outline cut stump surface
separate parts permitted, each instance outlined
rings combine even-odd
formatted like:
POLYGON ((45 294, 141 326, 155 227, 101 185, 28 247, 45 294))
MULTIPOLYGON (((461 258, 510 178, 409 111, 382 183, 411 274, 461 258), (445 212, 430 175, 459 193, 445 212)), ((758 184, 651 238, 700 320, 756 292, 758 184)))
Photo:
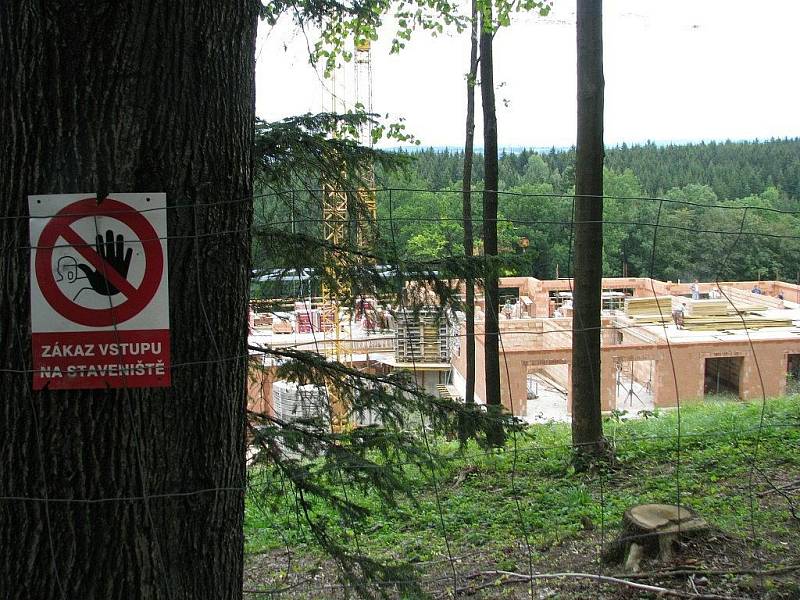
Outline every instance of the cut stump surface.
POLYGON ((631 507, 624 513, 623 524, 645 533, 663 534, 691 532, 708 529, 707 523, 694 512, 686 507, 680 507, 676 505, 656 504, 645 504, 631 507))
POLYGON ((625 558, 624 569, 629 572, 639 572, 641 559, 646 556, 655 556, 659 561, 667 562, 672 559, 673 544, 681 537, 698 535, 709 530, 707 522, 689 508, 663 504, 646 504, 634 506, 626 510, 623 516, 622 532, 610 554, 625 558))

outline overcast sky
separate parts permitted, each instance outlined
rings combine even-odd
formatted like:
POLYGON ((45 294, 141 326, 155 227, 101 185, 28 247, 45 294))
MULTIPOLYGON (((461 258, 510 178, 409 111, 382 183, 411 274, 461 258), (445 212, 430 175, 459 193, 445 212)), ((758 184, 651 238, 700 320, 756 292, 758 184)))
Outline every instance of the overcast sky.
MULTIPOLYGON (((718 140, 800 136, 800 38, 796 30, 800 21, 800 0, 606 0, 604 7, 605 79, 605 140, 610 146, 624 142, 718 140)), ((507 99, 508 107, 498 101, 498 127, 500 146, 550 147, 575 144, 575 0, 556 0, 554 10, 546 17, 519 15, 510 28, 499 31, 495 39, 495 81, 498 86, 498 99, 507 99)), ((469 35, 432 37, 420 31, 399 55, 389 55, 390 31, 373 48, 373 111, 405 118, 409 130, 426 146, 462 146, 466 100, 464 75, 467 70, 469 35)), ((309 65, 305 38, 288 21, 272 29, 261 27, 257 48, 257 115, 270 120, 322 109, 325 92, 318 73, 309 65)))

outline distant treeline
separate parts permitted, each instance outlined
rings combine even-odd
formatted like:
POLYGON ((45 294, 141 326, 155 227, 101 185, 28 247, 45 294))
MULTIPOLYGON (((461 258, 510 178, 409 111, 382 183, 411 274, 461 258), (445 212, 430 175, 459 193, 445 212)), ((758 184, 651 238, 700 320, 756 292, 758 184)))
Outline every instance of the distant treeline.
MULTIPOLYGON (((800 199, 800 138, 748 142, 714 142, 679 145, 659 145, 652 143, 629 146, 625 144, 606 150, 605 166, 617 172, 631 169, 640 182, 643 192, 649 196, 661 196, 668 190, 694 184, 709 186, 718 198, 724 200, 740 198, 759 193, 770 187, 775 187, 795 199, 800 199)), ((549 169, 556 193, 568 192, 574 183, 575 148, 567 150, 504 152, 500 158, 501 189, 509 189, 540 175, 541 167, 538 158, 531 163, 531 157, 539 157, 549 169)), ((427 149, 413 152, 415 159, 408 175, 400 179, 422 184, 427 189, 444 189, 460 183, 462 177, 463 151, 427 149)), ((477 153, 473 172, 473 182, 478 183, 484 179, 481 155, 477 153)), ((385 183, 398 181, 390 177, 385 183)))
MULTIPOLYGON (((606 158, 605 193, 604 225, 604 269, 606 275, 650 275, 666 279, 736 279, 779 278, 796 280, 800 264, 800 180, 800 138, 756 142, 731 142, 660 146, 652 143, 608 149, 606 158)), ((523 263, 512 268, 515 273, 547 278, 569 274, 575 149, 565 151, 504 153, 500 159, 500 239, 504 252, 522 255, 523 263)), ((377 174, 378 186, 412 191, 379 192, 378 208, 384 240, 389 216, 394 224, 391 238, 402 254, 419 258, 441 258, 463 253, 463 233, 460 189, 463 160, 462 152, 428 150, 417 152, 404 173, 377 174)), ((482 188, 482 163, 478 155, 472 176, 476 191, 482 188)), ((481 195, 473 195, 473 215, 478 223, 481 217, 481 195)))

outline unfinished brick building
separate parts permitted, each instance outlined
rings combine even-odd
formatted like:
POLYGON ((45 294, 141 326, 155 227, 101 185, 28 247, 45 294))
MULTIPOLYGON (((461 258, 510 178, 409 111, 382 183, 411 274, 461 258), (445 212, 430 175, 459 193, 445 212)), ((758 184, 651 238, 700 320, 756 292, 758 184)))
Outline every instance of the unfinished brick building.
MULTIPOLYGON (((698 400, 712 394, 726 394, 749 400, 780 395, 787 392, 787 380, 800 369, 800 286, 781 282, 727 282, 694 284, 665 282, 644 278, 604 278, 604 315, 602 322, 600 381, 603 411, 626 410, 633 413, 658 407, 674 407, 680 402, 698 400), (659 298, 680 306, 692 305, 697 314, 709 304, 731 305, 727 318, 712 316, 694 319, 695 325, 677 326, 669 309, 661 309, 664 318, 643 321, 625 311, 625 298, 659 298)), ((521 417, 557 418, 571 412, 571 282, 567 280, 542 281, 532 278, 503 278, 500 286, 514 308, 501 317, 501 352, 502 400, 507 409, 521 417)), ((476 395, 484 394, 482 323, 476 323, 476 395)), ((452 358, 454 385, 463 390, 464 352, 457 351, 452 358)))
MULTIPOLYGON (((723 394, 744 399, 756 399, 784 394, 800 372, 800 286, 781 282, 670 283, 644 278, 604 278, 600 379, 603 411, 624 410, 631 414, 723 394), (675 306, 681 311, 683 327, 677 325, 672 313, 675 306)), ((571 411, 571 282, 567 280, 542 280, 524 277, 501 278, 501 399, 508 410, 530 421, 557 419, 567 420, 571 411)), ((304 331, 304 321, 289 312, 275 317, 263 315, 254 319, 250 343, 275 347, 285 346, 332 355, 332 347, 346 347, 347 361, 358 368, 383 373, 398 369, 413 370, 419 385, 430 393, 463 397, 465 387, 464 324, 431 329, 440 338, 424 342, 437 351, 425 353, 419 332, 390 318, 379 330, 360 328, 352 322, 341 332, 342 341, 334 342, 331 332, 304 331)), ((256 354, 251 372, 249 409, 271 414, 275 362, 256 354)), ((479 294, 476 329, 476 393, 479 403, 484 394, 482 299, 479 294)))

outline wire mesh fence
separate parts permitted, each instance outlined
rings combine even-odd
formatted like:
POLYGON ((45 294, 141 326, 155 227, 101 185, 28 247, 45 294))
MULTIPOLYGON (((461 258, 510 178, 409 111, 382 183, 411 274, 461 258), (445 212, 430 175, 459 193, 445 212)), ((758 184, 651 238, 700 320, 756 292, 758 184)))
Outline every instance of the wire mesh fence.
MULTIPOLYGON (((190 266, 202 274, 203 242, 211 237, 235 240, 252 233, 256 240, 252 292, 272 295, 257 306, 273 320, 272 331, 256 327, 242 353, 170 363, 169 370, 249 363, 250 463, 247 486, 209 486, 109 497, 34 497, 0 493, 0 503, 69 504, 140 503, 229 493, 246 495, 244 592, 249 597, 346 597, 350 592, 397 597, 629 597, 645 593, 701 598, 790 597, 800 592, 797 497, 800 486, 800 409, 791 388, 800 366, 800 285, 786 282, 798 257, 799 212, 767 206, 699 202, 669 198, 607 196, 606 253, 607 289, 631 298, 672 297, 668 312, 657 302, 649 320, 638 319, 612 294, 602 321, 603 359, 596 376, 604 392, 604 427, 613 458, 584 472, 575 472, 569 428, 573 197, 555 194, 501 194, 501 217, 492 225, 473 213, 477 227, 497 226, 505 243, 501 258, 518 299, 500 320, 502 398, 511 423, 504 448, 487 449, 443 435, 427 412, 376 418, 358 398, 394 387, 404 397, 417 394, 422 400, 463 395, 463 272, 480 281, 485 257, 468 258, 459 251, 459 220, 449 205, 436 214, 429 206, 461 201, 461 191, 375 189, 377 215, 351 213, 349 242, 324 240, 319 190, 300 190, 204 205, 174 203, 166 209, 173 219, 238 203, 255 203, 255 222, 248 230, 195 231, 190 266), (626 572, 613 554, 625 509, 644 502, 692 507, 710 524, 705 535, 676 538, 672 560, 645 559, 642 572, 626 572), (434 369, 424 355, 396 361, 397 328, 365 313, 365 302, 395 317, 418 314, 420 303, 432 303, 455 324, 443 333, 450 356, 434 369), (295 381, 328 391, 315 399, 328 403, 321 422, 274 418, 272 387, 287 363, 297 363, 295 381), (379 444, 358 446, 359 462, 325 461, 342 447, 392 421, 395 426, 387 444, 416 443, 420 454, 387 453, 379 444), (342 321, 327 330, 310 316, 300 332, 298 315, 318 309, 326 279, 342 321), (332 436, 307 455, 287 437, 286 430, 303 440, 324 432, 332 436), (390 472, 407 478, 395 495, 382 496, 378 476, 390 472), (731 308, 723 327, 709 326, 714 318, 701 312, 715 300, 731 308), (317 254, 275 255, 275 242, 286 245, 287 235, 317 254), (337 401, 360 408, 358 419, 333 409, 337 401), (409 282, 416 279, 431 295, 409 296, 409 282), (308 498, 307 481, 324 484, 328 491, 308 498), (301 374, 304 353, 314 357, 305 380, 301 374), (354 232, 365 227, 374 231, 368 244, 354 232), (329 365, 343 365, 334 384, 329 365), (282 317, 292 333, 277 334, 282 317), (324 556, 333 546, 339 556, 324 556)), ((0 369, 3 377, 35 377, 22 349, 26 336, 18 334, 19 360, 0 369)), ((211 347, 222 315, 201 312, 211 347)), ((27 228, 27 216, 4 216, 17 227, 27 228)), ((36 249, 23 242, 13 250, 27 255, 36 249)), ((475 340, 480 356, 483 333, 479 320, 475 340)), ((66 568, 53 556, 54 577, 66 568)), ((403 334, 403 344, 419 343, 403 334)), ((140 464, 142 482, 149 465, 140 464)))
MULTIPOLYGON (((459 450, 445 442, 445 466, 418 475, 428 481, 416 492, 429 503, 424 508, 412 504, 395 517, 380 516, 360 525, 358 534, 345 525, 339 535, 378 539, 372 549, 388 561, 416 560, 418 574, 429 593, 446 597, 477 594, 529 597, 563 593, 579 597, 614 596, 624 583, 595 576, 621 575, 620 566, 604 557, 619 532, 622 511, 635 503, 653 502, 695 506, 715 525, 711 541, 683 541, 685 563, 652 564, 653 574, 625 576, 627 582, 649 578, 667 591, 643 587, 632 591, 716 598, 760 593, 714 581, 715 594, 705 588, 710 578, 758 577, 757 588, 770 573, 792 573, 792 566, 774 566, 788 557, 778 550, 788 545, 796 519, 791 491, 797 484, 791 473, 797 446, 797 417, 792 400, 771 402, 767 398, 782 393, 794 341, 789 337, 780 357, 762 352, 760 342, 778 337, 741 319, 738 350, 730 351, 731 329, 704 337, 674 324, 671 306, 665 313, 657 306, 658 320, 647 325, 610 313, 599 333, 633 337, 618 345, 636 347, 613 361, 612 385, 616 393, 607 410, 605 429, 612 442, 617 462, 588 475, 570 473, 570 441, 566 425, 548 424, 513 433, 502 454, 459 450), (720 376, 704 372, 702 387, 689 391, 678 383, 692 362, 709 371, 709 361, 728 360, 728 354, 747 358, 751 389, 736 388, 731 397, 756 401, 747 407, 719 403, 720 376), (648 364, 647 381, 637 382, 639 363, 648 364), (725 419, 749 423, 742 429, 725 427, 725 419), (765 362, 773 369, 772 384, 765 382, 765 362), (718 455, 736 454, 722 469, 718 455), (653 363, 659 363, 658 381, 653 381, 653 363), (406 522, 418 513, 411 533, 406 522), (659 386, 657 402, 653 400, 653 386, 659 386), (396 548, 397 539, 411 548, 396 548), (754 411, 745 419, 740 410, 754 411), (552 571, 571 572, 560 577, 552 571)), ((636 288, 636 295, 673 294, 695 300, 691 283, 660 281, 666 265, 660 264, 659 245, 694 257, 686 276, 703 273, 703 297, 718 295, 732 305, 742 301, 735 289, 760 291, 758 282, 733 283, 732 255, 766 247, 768 238, 791 240, 797 212, 762 206, 736 206, 665 198, 617 197, 605 199, 625 205, 626 215, 605 220, 604 227, 625 227, 643 244, 637 276, 609 281, 611 289, 636 288), (691 223, 670 213, 664 206, 696 209, 691 223), (788 220, 778 229, 758 217, 768 213, 784 215, 788 220), (717 256, 705 265, 695 261, 704 251, 717 256)), ((447 244, 426 255, 409 256, 407 233, 401 250, 397 230, 409 224, 458 224, 460 216, 398 216, 392 196, 411 193, 407 190, 379 190, 378 228, 389 227, 389 255, 406 261, 423 260, 435 270, 454 256, 447 244)), ((510 388, 515 377, 529 378, 532 359, 525 373, 512 369, 505 345, 536 347, 545 337, 562 338, 561 343, 537 350, 568 349, 571 324, 549 329, 513 330, 511 317, 500 330, 506 408, 523 417, 534 403, 510 388)), ((530 241, 546 234, 535 227, 556 226, 568 240, 560 288, 571 292, 572 198, 553 194, 508 196, 528 203, 545 200, 544 212, 561 212, 566 219, 498 219, 498 223, 534 228, 517 235, 530 241)), ((307 569, 308 579, 299 574, 284 576, 288 589, 271 579, 277 594, 323 597, 340 589, 335 575, 307 569)), ((786 298, 798 292, 794 284, 769 289, 789 312, 786 298)), ((279 225, 316 226, 317 218, 293 216, 279 225)), ((296 540, 286 545, 285 553, 303 564, 304 553, 291 549, 296 540)), ((538 321, 554 317, 550 301, 538 321)), ((508 246, 505 251, 522 255, 524 248, 508 246)), ((383 583, 394 591, 402 585, 396 581, 383 583)), ((419 379, 421 364, 408 365, 419 379)), ((443 196, 459 197, 460 191, 439 192, 443 196)), ((793 593, 791 583, 779 593, 793 593)))

